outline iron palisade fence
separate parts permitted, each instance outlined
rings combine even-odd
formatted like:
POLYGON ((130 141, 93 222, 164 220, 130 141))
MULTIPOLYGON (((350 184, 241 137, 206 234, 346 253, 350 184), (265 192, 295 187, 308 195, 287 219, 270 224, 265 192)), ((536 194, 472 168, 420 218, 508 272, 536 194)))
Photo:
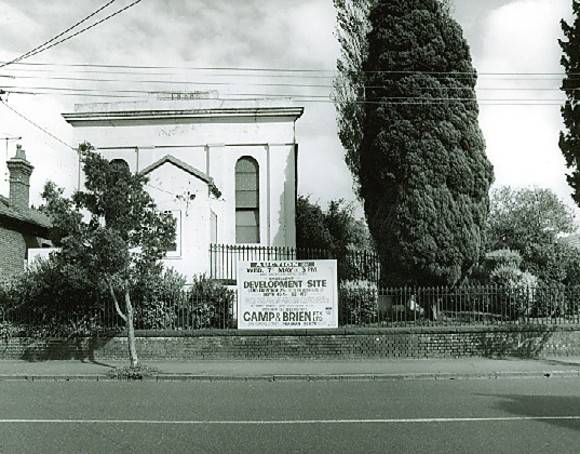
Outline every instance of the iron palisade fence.
POLYGON ((373 252, 347 249, 334 251, 323 249, 314 249, 283 247, 221 244, 211 244, 210 249, 210 278, 230 283, 235 283, 237 278, 237 262, 242 261, 263 261, 336 259, 338 263, 338 274, 339 280, 365 280, 377 283, 380 282, 380 267, 378 255, 373 252))
MULTIPOLYGON (((516 324, 544 324, 559 325, 580 323, 580 287, 541 287, 516 289, 496 286, 436 287, 409 287, 397 288, 381 287, 374 282, 354 283, 346 281, 339 285, 339 325, 345 327, 406 327, 430 325, 444 325, 462 326, 516 324)), ((235 329, 236 290, 230 290, 219 298, 209 299, 192 295, 184 290, 170 300, 160 302, 153 308, 136 306, 135 323, 136 329, 188 331, 208 329, 235 329)), ((112 302, 105 301, 99 305, 85 310, 82 314, 59 310, 56 303, 53 309, 44 307, 40 308, 16 307, 6 304, 0 305, 0 323, 52 332, 56 327, 65 333, 90 333, 96 330, 120 330, 123 324, 113 307, 112 302)))

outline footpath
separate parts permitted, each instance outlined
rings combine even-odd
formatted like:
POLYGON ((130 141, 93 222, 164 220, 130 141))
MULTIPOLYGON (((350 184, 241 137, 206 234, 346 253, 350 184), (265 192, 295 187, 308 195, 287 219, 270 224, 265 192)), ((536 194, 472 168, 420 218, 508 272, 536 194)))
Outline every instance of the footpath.
MULTIPOLYGON (((240 360, 204 360, 187 362, 179 361, 143 361, 142 363, 159 371, 143 379, 158 381, 217 381, 264 380, 268 381, 301 380, 432 380, 474 379, 580 377, 580 357, 557 357, 541 359, 498 359, 476 358, 450 359, 385 359, 363 360, 240 360)), ((46 380, 59 381, 82 380, 109 380, 107 372, 114 368, 128 365, 128 361, 53 360, 36 362, 12 360, 0 360, 0 380, 46 380)))

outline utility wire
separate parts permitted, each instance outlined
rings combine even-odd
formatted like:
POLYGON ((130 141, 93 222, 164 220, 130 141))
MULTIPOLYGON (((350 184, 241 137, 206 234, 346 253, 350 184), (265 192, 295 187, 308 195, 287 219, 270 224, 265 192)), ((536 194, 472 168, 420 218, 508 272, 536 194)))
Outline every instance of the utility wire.
MULTIPOLYGON (((130 71, 117 71, 113 68, 101 69, 93 69, 83 67, 79 68, 60 70, 66 72, 82 73, 140 75, 176 75, 188 71, 214 72, 210 77, 249 77, 262 78, 315 79, 335 79, 335 75, 322 75, 298 73, 294 74, 290 73, 283 74, 262 72, 254 74, 251 70, 247 71, 238 70, 235 74, 221 73, 221 70, 228 70, 228 68, 202 68, 182 67, 160 67, 156 69, 152 66, 150 70, 138 70, 138 67, 129 67, 124 69, 134 69, 130 71), (160 71, 164 68, 164 72, 151 72, 154 71, 160 71), (166 72, 172 68, 174 68, 172 72, 166 72)), ((561 80, 565 73, 540 73, 536 72, 530 73, 509 73, 505 72, 501 73, 493 73, 487 72, 478 74, 479 79, 487 77, 497 80, 529 79, 530 80, 561 80)), ((8 71, 33 73, 38 72, 55 72, 57 69, 50 69, 43 67, 22 68, 12 67, 8 71)), ((20 63, 17 65, 33 65, 33 63, 20 63)), ((449 72, 448 75, 457 75, 457 73, 449 72)), ((422 74, 418 72, 415 74, 422 74)))
MULTIPOLYGON (((69 67, 76 68, 101 68, 134 69, 159 69, 215 71, 263 72, 284 73, 337 73, 336 69, 294 68, 277 68, 255 67, 224 67, 180 66, 146 65, 123 65, 74 63, 70 64, 60 63, 32 63, 26 62, 21 65, 40 66, 69 67)), ((531 76, 580 76, 580 72, 566 74, 565 72, 490 72, 484 71, 480 72, 470 71, 427 71, 413 70, 405 71, 383 70, 377 70, 373 71, 360 71, 360 73, 369 74, 416 74, 439 75, 466 75, 470 77, 477 76, 518 76, 522 75, 531 76)))
MULTIPOLYGON (((0 75, 0 77, 14 77, 18 72, 22 72, 30 74, 41 73, 68 74, 94 74, 146 76, 170 76, 183 75, 185 71, 172 71, 170 72, 161 70, 149 71, 137 71, 106 69, 87 69, 81 68, 66 70, 67 69, 57 72, 53 69, 37 68, 17 68, 11 67, 6 70, 11 72, 11 75, 0 75)), ((224 78, 228 77, 243 78, 293 79, 314 80, 322 79, 327 80, 332 80, 335 76, 291 74, 267 74, 243 73, 216 73, 214 72, 206 75, 210 77, 224 78)))
MULTIPOLYGON (((141 2, 143 0, 135 0, 135 1, 111 14, 100 20, 74 33, 47 46, 41 48, 35 52, 31 52, 26 55, 26 58, 28 58, 43 52, 52 48, 77 36, 95 27, 121 13, 141 2)), ((11 63, 9 62, 4 64, 0 65, 0 68, 11 63)))
POLYGON ((74 151, 78 151, 76 149, 43 127, 39 125, 9 105, 7 102, 0 98, 0 102, 7 108, 15 114, 29 123, 55 140, 69 148, 74 151))
MULTIPOLYGON (((139 89, 111 88, 73 88, 57 86, 17 85, 5 85, 1 87, 7 91, 24 90, 49 90, 74 93, 84 93, 107 94, 113 93, 120 94, 186 94, 195 92, 195 90, 174 90, 170 88, 159 89, 153 88, 147 90, 139 89)), ((269 93, 261 91, 262 92, 224 92, 223 95, 232 96, 259 96, 284 97, 330 98, 333 94, 329 92, 326 94, 297 92, 291 93, 269 93)), ((477 96, 461 96, 461 92, 453 96, 424 96, 432 93, 426 93, 425 95, 407 96, 390 96, 378 97, 379 99, 396 100, 420 100, 431 101, 438 100, 442 101, 453 100, 478 100, 477 96)), ((512 88, 489 88, 488 91, 512 91, 512 88)), ((527 100, 534 101, 539 98, 515 98, 515 100, 527 100)), ((559 91, 556 89, 545 89, 541 91, 559 91)), ((373 100, 371 97, 360 101, 373 100)), ((573 91, 579 91, 580 88, 574 88, 573 91)), ((559 99, 550 99, 553 101, 559 101, 559 99)), ((520 91, 526 92, 527 88, 520 91)), ((544 100, 543 97, 538 100, 544 100)))
POLYGON ((36 52, 29 55, 29 57, 33 56, 52 48, 77 36, 99 25, 104 22, 109 20, 114 17, 141 2, 143 0, 135 0, 135 1, 111 14, 100 20, 60 40, 55 42, 48 46, 43 48, 36 52))
POLYGON ((322 88, 332 88, 332 85, 324 84, 307 84, 285 83, 271 83, 257 82, 253 83, 218 82, 194 81, 181 81, 161 80, 121 79, 99 78, 60 77, 49 77, 27 76, 18 76, 18 79, 30 79, 76 81, 99 82, 112 82, 135 83, 154 83, 158 84, 193 85, 224 86, 240 85, 255 86, 284 87, 322 88))
MULTIPOLYGON (((122 94, 126 95, 131 94, 160 95, 173 95, 171 94, 182 95, 194 93, 194 91, 164 90, 137 90, 115 89, 100 89, 78 88, 55 87, 47 86, 2 86, 5 90, 11 93, 28 94, 40 93, 38 92, 60 94, 58 93, 77 94, 91 93, 95 96, 114 94, 122 94)), ((312 94, 290 93, 262 93, 224 93, 224 95, 233 96, 267 96, 279 98, 298 97, 319 98, 328 99, 331 94, 312 94)), ((201 98, 204 99, 216 99, 214 98, 201 98)))
MULTIPOLYGON (((517 100, 512 101, 502 100, 479 100, 471 99, 472 102, 477 102, 479 106, 561 106, 566 101, 540 100, 535 101, 529 100, 517 100)), ((149 100, 149 97, 113 95, 77 94, 67 93, 31 92, 13 92, 14 94, 37 95, 67 96, 86 97, 95 97, 103 99, 110 98, 120 98, 145 101, 149 100)), ((414 101, 402 101, 398 102, 380 101, 367 101, 351 102, 351 104, 358 105, 373 105, 396 106, 420 106, 443 105, 447 102, 464 102, 466 101, 453 101, 422 102, 414 101)), ((338 105, 337 101, 330 99, 295 98, 295 101, 304 104, 329 104, 338 105)), ((215 101, 258 101, 275 99, 280 97, 271 95, 266 97, 221 98, 216 98, 215 101)))
POLYGON ((74 24, 62 32, 54 36, 54 37, 31 50, 8 62, 1 64, 0 68, 16 63, 22 60, 39 52, 38 51, 66 34, 91 18, 118 0, 111 0, 90 14, 74 24))
MULTIPOLYGON (((257 82, 216 82, 175 80, 167 79, 134 79, 120 78, 86 77, 52 76, 35 76, 25 75, 23 76, 18 76, 18 79, 35 80, 49 80, 68 81, 91 82, 116 83, 154 84, 185 85, 193 86, 196 85, 219 86, 261 86, 276 87, 325 88, 332 89, 334 85, 324 84, 277 83, 257 82)), ((531 91, 535 90, 539 91, 560 90, 560 88, 541 88, 504 87, 496 89, 498 90, 531 91)), ((426 90, 468 91, 474 88, 469 87, 441 87, 433 88, 425 87, 426 90)), ((372 85, 364 87, 368 89, 374 89, 387 88, 387 85, 372 85)), ((490 90, 495 90, 495 88, 477 87, 475 89, 490 90)))
MULTIPOLYGON (((388 97, 373 99, 358 100, 356 99, 343 101, 355 105, 375 104, 386 105, 425 105, 442 104, 452 102, 465 102, 492 103, 513 104, 520 105, 524 103, 532 105, 540 102, 542 106, 548 103, 561 105, 566 99, 536 98, 487 98, 465 97, 430 97, 410 96, 408 97, 388 97)), ((123 90, 75 89, 60 87, 4 87, 8 92, 18 94, 45 94, 77 96, 139 98, 134 95, 146 95, 150 97, 154 95, 188 94, 192 92, 187 91, 123 90)), ((266 100, 270 99, 289 98, 302 102, 327 102, 337 104, 337 100, 330 95, 292 94, 268 93, 225 93, 225 97, 209 98, 220 101, 247 101, 255 99, 266 100)))

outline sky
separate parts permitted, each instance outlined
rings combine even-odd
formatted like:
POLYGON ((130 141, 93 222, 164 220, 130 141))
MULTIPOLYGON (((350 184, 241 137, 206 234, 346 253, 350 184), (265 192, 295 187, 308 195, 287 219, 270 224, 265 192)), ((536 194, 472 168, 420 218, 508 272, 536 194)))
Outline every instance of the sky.
MULTIPOLYGON (((322 97, 329 94, 339 49, 335 36, 335 13, 331 0, 243 0, 143 0, 132 8, 80 35, 23 62, 27 63, 161 66, 173 68, 152 70, 102 69, 38 65, 11 65, 0 69, 0 87, 13 86, 22 91, 45 91, 41 94, 9 94, 7 104, 67 144, 72 145, 72 129, 61 117, 62 112, 72 111, 74 103, 107 101, 99 97, 69 96, 68 89, 97 90, 89 93, 101 95, 103 90, 166 90, 198 90, 217 89, 223 94, 237 95, 243 93, 317 95, 316 102, 305 102, 304 98, 296 98, 294 103, 305 106, 305 113, 297 123, 297 139, 300 145, 299 174, 299 192, 324 206, 331 200, 341 198, 354 202, 358 213, 363 213, 352 190, 352 178, 344 162, 344 152, 337 137, 335 106, 322 97), (206 71, 187 69, 192 67, 264 68, 321 70, 317 72, 272 73, 268 72, 206 71), (101 79, 97 81, 62 80, 63 78, 101 79), (263 85, 269 83, 287 84, 279 87, 263 85), (160 80, 164 83, 145 83, 144 80, 160 80), (320 168, 325 168, 325 179, 320 178, 320 168), (205 85, 217 81, 223 84, 218 86, 205 85)), ((520 99, 561 100, 560 51, 557 41, 561 36, 559 20, 571 16, 571 0, 455 0, 453 16, 462 26, 471 50, 474 64, 479 73, 480 124, 487 144, 487 154, 495 169, 496 185, 549 187, 570 206, 574 207, 565 178, 566 169, 557 142, 562 123, 558 105, 512 105, 520 99), (508 100, 509 105, 491 105, 489 100, 508 100), (489 73, 508 73, 517 75, 498 76, 489 73)), ((51 38, 94 10, 99 4, 93 0, 23 0, 0 0, 0 62, 13 59, 51 38)), ((76 179, 75 154, 67 146, 0 105, 0 194, 7 195, 8 187, 5 175, 6 142, 8 158, 14 154, 16 141, 4 141, 2 137, 19 136, 35 169, 31 185, 31 201, 38 206, 42 187, 47 178, 68 186, 76 179)), ((129 4, 132 0, 118 0, 94 20, 129 4)), ((124 96, 145 96, 133 93, 124 96)))

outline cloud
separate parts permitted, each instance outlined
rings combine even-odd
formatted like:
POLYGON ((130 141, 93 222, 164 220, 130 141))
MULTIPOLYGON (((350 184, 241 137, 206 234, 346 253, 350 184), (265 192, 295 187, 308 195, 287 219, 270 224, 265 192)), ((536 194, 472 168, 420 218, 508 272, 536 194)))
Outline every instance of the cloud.
MULTIPOLYGON (((565 0, 520 0, 492 10, 482 25, 481 53, 474 56, 475 63, 480 73, 499 72, 520 74, 514 77, 494 77, 481 75, 478 85, 478 96, 482 103, 484 99, 521 99, 562 100, 562 95, 558 89, 561 83, 560 76, 531 76, 522 73, 558 73, 562 71, 559 63, 561 52, 556 39, 561 35, 559 23, 560 19, 569 15, 569 2, 565 0), (514 90, 488 90, 493 88, 518 89, 514 90), (551 90, 539 92, 538 88, 551 90)), ((487 153, 495 168, 497 185, 528 186, 532 185, 551 188, 568 204, 574 207, 565 179, 566 170, 564 160, 558 147, 558 133, 562 125, 558 105, 546 106, 482 106, 480 117, 481 126, 487 141, 487 153)))
MULTIPOLYGON (((145 0, 122 14, 88 32, 36 57, 32 61, 181 66, 205 66, 303 68, 334 68, 339 47, 333 35, 335 15, 331 0, 248 0, 236 2, 229 0, 145 0)), ((560 36, 559 19, 570 14, 570 0, 457 0, 455 13, 472 48, 474 62, 479 72, 559 72, 560 51, 556 39, 560 36)), ((557 137, 561 124, 558 106, 545 107, 482 106, 480 120, 488 146, 488 154, 496 169, 497 183, 517 185, 534 184, 553 188, 562 197, 568 197, 563 159, 557 145, 557 137)), ((343 151, 337 138, 333 104, 305 103, 305 114, 297 123, 297 138, 300 144, 300 190, 326 202, 340 196, 352 201, 352 178, 344 162, 343 151), (320 168, 325 168, 325 178, 320 178, 320 168)), ((0 0, 0 59, 10 58, 30 49, 59 32, 96 8, 95 1, 31 0, 17 2, 0 0)), ((36 179, 49 178, 68 157, 56 142, 3 110, 0 105, 1 130, 26 137, 25 145, 38 161, 36 179)), ((228 81, 238 85, 218 87, 223 92, 328 94, 329 89, 281 87, 247 86, 247 82, 266 82, 314 83, 305 79, 209 77, 201 72, 180 72, 170 75, 158 70, 155 79, 191 81, 191 85, 175 85, 176 90, 208 89, 207 85, 194 85, 196 81, 228 81)), ((70 127, 62 121, 61 112, 71 110, 73 102, 94 100, 93 98, 12 96, 11 100, 24 113, 64 138, 70 137, 70 127)), ((529 88, 543 86, 558 87, 559 80, 510 81, 481 77, 479 87, 529 88)), ((558 97, 560 92, 514 92, 479 90, 479 98, 558 97)), ((161 84, 117 83, 83 84, 70 81, 60 85, 96 88, 160 89, 161 84)), ((137 79, 144 76, 136 73, 124 76, 101 74, 97 77, 137 79)), ((38 80, 27 82, 20 80, 20 84, 41 84, 38 80)), ((121 0, 116 7, 127 5, 130 0, 121 0)), ((330 80, 321 79, 315 83, 329 84, 330 80)), ((57 81, 41 81, 45 84, 57 85, 57 81)))
MULTIPOLYGON (((231 0, 206 0, 194 2, 186 0, 158 0, 141 3, 111 20, 36 57, 32 61, 180 66, 273 67, 286 68, 334 68, 339 48, 333 36, 335 15, 331 0, 277 0, 269 2, 249 0, 232 4, 231 0)), ((342 159, 342 151, 336 136, 335 115, 332 104, 305 104, 305 113, 298 123, 301 158, 300 179, 305 191, 320 194, 324 201, 340 197, 353 199, 351 178, 342 159), (332 177, 329 181, 319 179, 318 170, 325 161, 332 177)), ((7 25, 0 29, 0 58, 11 58, 53 36, 93 10, 96 4, 88 0, 69 2, 65 0, 28 0, 6 10, 7 25)), ((67 152, 52 139, 7 112, 2 112, 0 118, 10 130, 26 138, 25 145, 37 165, 33 193, 58 169, 53 163, 68 159, 67 152), (59 157, 53 160, 50 149, 59 157)), ((247 82, 309 83, 307 79, 239 78, 211 78, 199 71, 151 77, 135 74, 125 77, 132 79, 190 80, 192 85, 176 85, 175 90, 208 89, 207 85, 196 85, 195 81, 227 81, 240 85, 220 86, 220 92, 289 93, 329 94, 327 89, 283 87, 247 86, 247 82)), ((65 140, 71 136, 70 126, 64 123, 60 115, 64 111, 70 111, 74 102, 91 102, 93 98, 12 96, 11 100, 21 111, 65 140)), ((89 88, 154 89, 168 89, 168 85, 128 83, 93 83, 89 88)), ((87 88, 87 83, 66 81, 19 79, 18 84, 87 88)), ((99 74, 94 77, 119 77, 111 74, 99 74)), ((129 0, 122 0, 116 7, 127 5, 129 0)), ((330 83, 329 79, 317 82, 330 83)))

